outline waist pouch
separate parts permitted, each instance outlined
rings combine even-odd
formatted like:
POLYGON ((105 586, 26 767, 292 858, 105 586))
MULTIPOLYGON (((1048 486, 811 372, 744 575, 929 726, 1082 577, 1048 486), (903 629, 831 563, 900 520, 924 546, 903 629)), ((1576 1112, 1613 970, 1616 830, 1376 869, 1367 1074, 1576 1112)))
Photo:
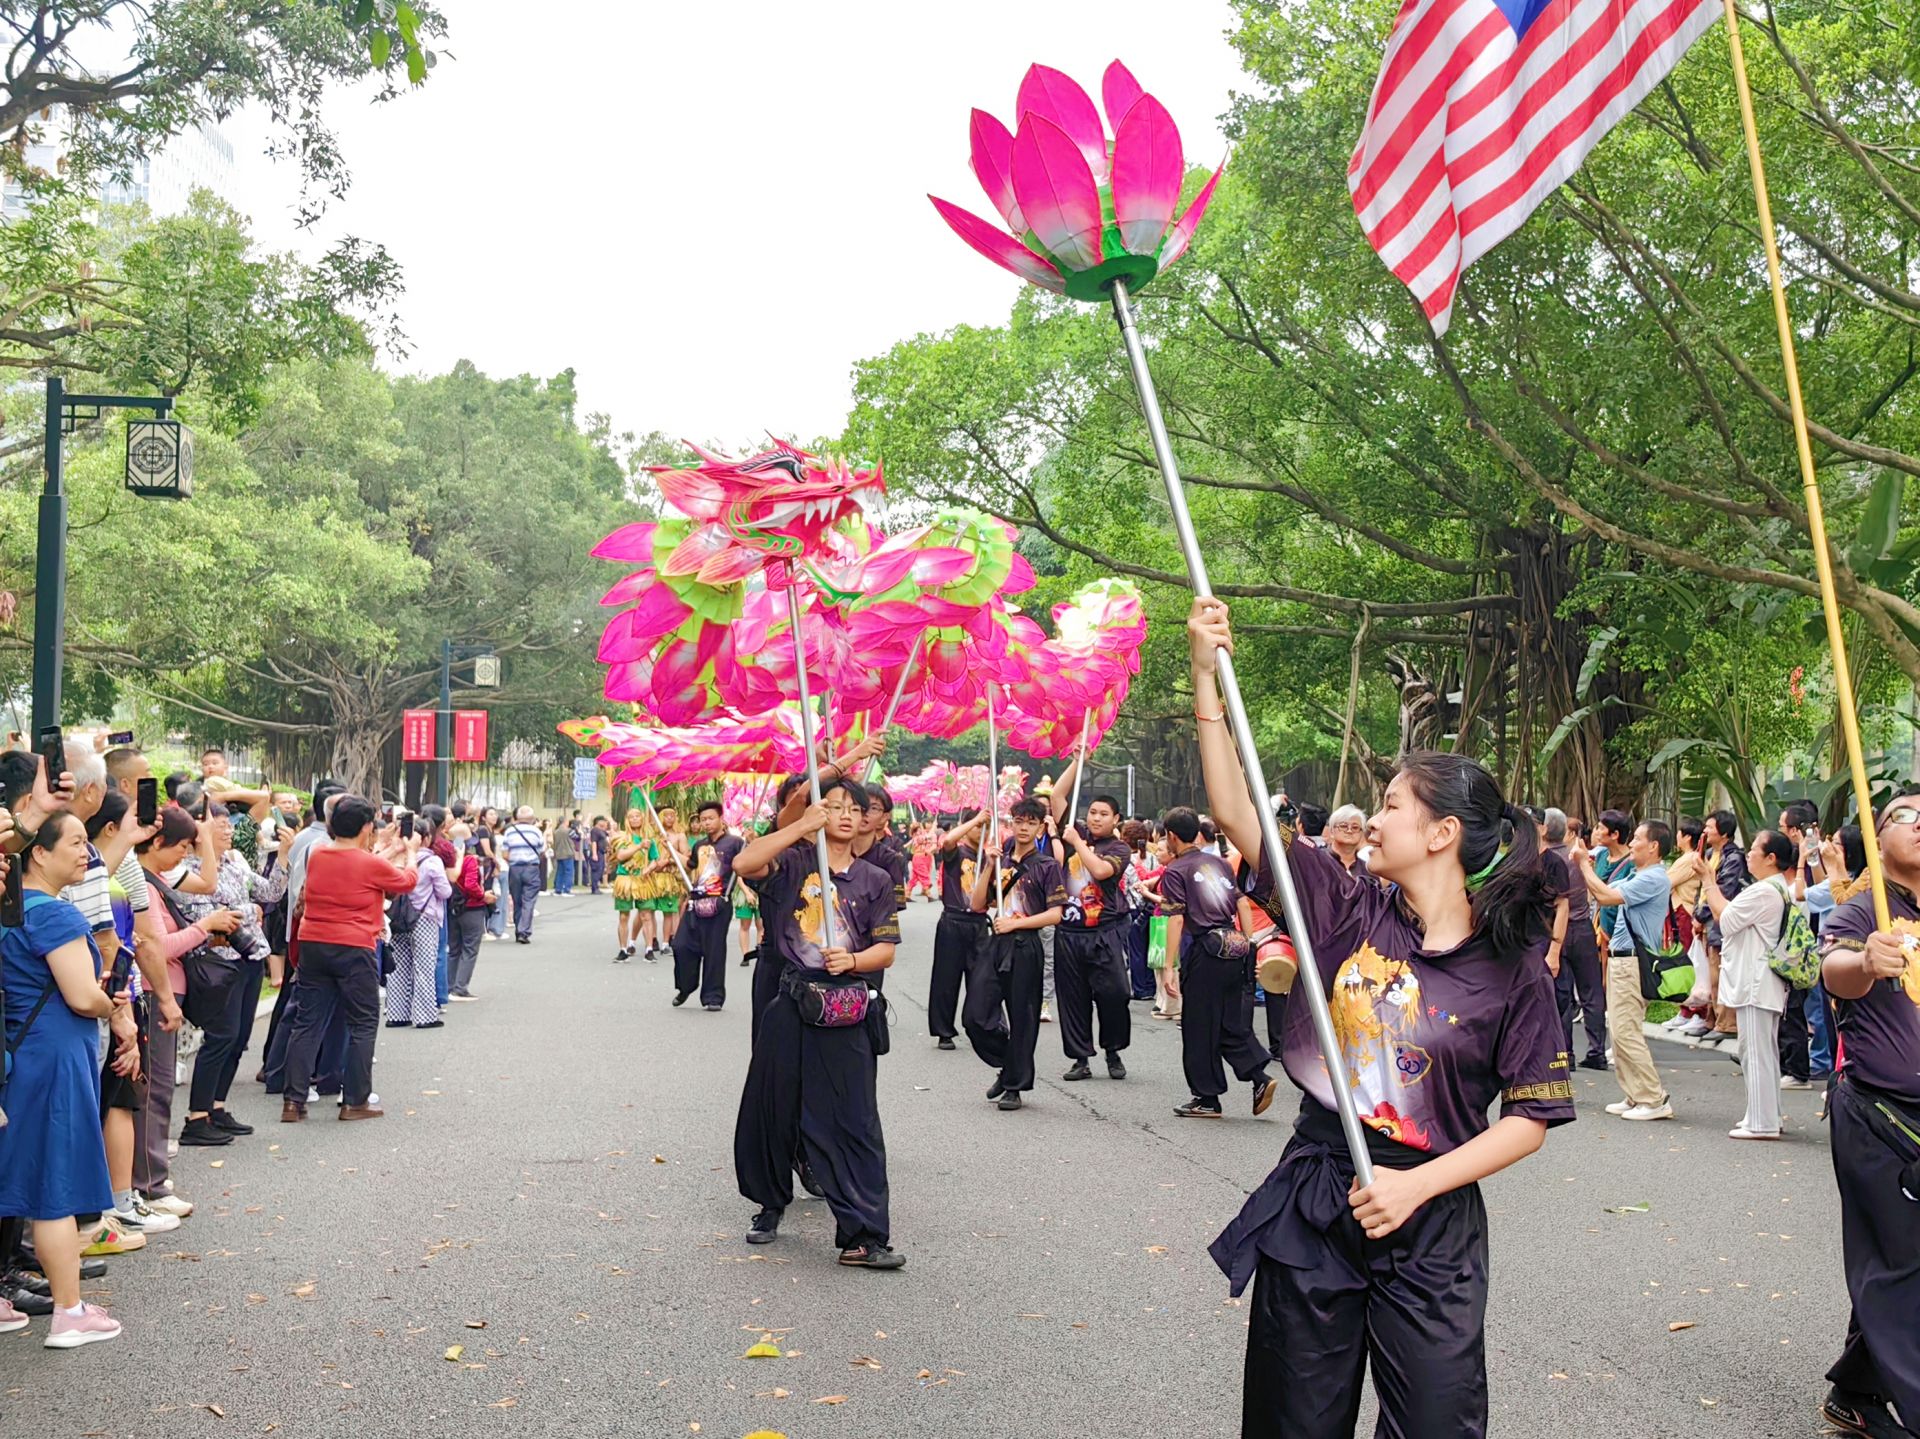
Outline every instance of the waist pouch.
POLYGON ((872 993, 864 982, 845 982, 805 978, 790 970, 783 978, 783 987, 795 1003, 803 1022, 816 1027, 829 1028, 851 1027, 864 1022, 868 1014, 872 993))
POLYGON ((1850 1078, 1844 1085, 1852 1090, 1858 1102, 1858 1110, 1872 1133, 1903 1162, 1898 1181, 1905 1198, 1920 1204, 1920 1114, 1916 1114, 1902 1100, 1850 1078))
POLYGON ((721 901, 720 897, 703 895, 692 899, 689 906, 694 916, 701 919, 711 919, 720 912, 721 901))

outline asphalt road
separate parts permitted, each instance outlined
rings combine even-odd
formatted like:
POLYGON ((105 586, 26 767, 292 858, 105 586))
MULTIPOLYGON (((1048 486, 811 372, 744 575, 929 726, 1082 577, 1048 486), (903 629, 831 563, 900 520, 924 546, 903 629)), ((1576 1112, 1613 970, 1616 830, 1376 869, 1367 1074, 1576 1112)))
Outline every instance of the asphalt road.
MULTIPOLYGON (((980 1439, 1236 1434, 1245 1319, 1204 1248, 1276 1159, 1291 1127, 1290 1097, 1254 1121, 1239 1090, 1228 1122, 1179 1121, 1178 1034, 1137 1007, 1131 1079, 1063 1085, 1056 1030, 1042 1031, 1042 1084, 1017 1115, 983 1103, 988 1071, 968 1050, 939 1053, 923 1033, 933 908, 915 904, 889 989, 898 1027, 880 1075, 900 1273, 840 1269, 824 1205, 797 1204, 773 1247, 749 1250, 740 1237, 752 1208, 735 1192, 729 1143, 749 1043, 744 970, 724 1012, 671 1008, 667 965, 614 965, 608 900, 546 898, 532 947, 487 943, 474 981, 482 1003, 455 1006, 444 1030, 381 1030, 375 1078, 389 1117, 340 1129, 323 1111, 296 1129, 244 1078, 233 1107, 260 1130, 223 1151, 185 1151, 175 1182, 201 1209, 183 1228, 112 1264, 100 1298, 127 1324, 124 1340, 64 1354, 41 1349, 46 1324, 0 1339, 0 1426, 9 1435, 553 1436, 592 1434, 980 1439), (782 1357, 742 1357, 765 1334, 782 1357)), ((1606 1117, 1612 1079, 1579 1071, 1581 1122, 1555 1131, 1542 1154, 1487 1184, 1495 1263, 1488 1326, 1494 1434, 1791 1438, 1822 1433, 1815 1409, 1846 1322, 1833 1182, 1815 1094, 1787 1094, 1788 1141, 1758 1146, 1724 1138, 1744 1107, 1736 1071, 1726 1058, 1661 1049, 1680 1120, 1633 1126, 1606 1117)))

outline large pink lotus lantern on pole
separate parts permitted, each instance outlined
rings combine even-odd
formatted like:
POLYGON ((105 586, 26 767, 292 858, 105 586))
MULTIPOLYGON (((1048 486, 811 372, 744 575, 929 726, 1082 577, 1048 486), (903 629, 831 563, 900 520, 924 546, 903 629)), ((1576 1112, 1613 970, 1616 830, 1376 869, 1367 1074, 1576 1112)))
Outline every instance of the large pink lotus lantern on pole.
MULTIPOLYGON (((1173 218, 1186 169, 1178 133, 1165 109, 1116 61, 1106 71, 1102 100, 1115 134, 1109 143, 1091 98, 1066 76, 1038 64, 1029 69, 1019 88, 1015 131, 976 109, 972 117, 972 168, 1006 224, 1006 232, 942 200, 932 200, 944 219, 976 251, 1034 284, 1085 302, 1111 304, 1166 490, 1169 509, 1196 596, 1211 599, 1213 592, 1135 319, 1131 295, 1185 253, 1221 175, 1217 170, 1184 213, 1173 218)), ((1373 1167, 1289 863, 1272 863, 1273 884, 1298 953, 1300 984, 1333 1091, 1350 1158, 1361 1186, 1372 1184, 1373 1167)), ((1254 802, 1264 855, 1270 859, 1284 853, 1263 767, 1230 654, 1222 647, 1215 658, 1222 698, 1254 802)))
POLYGON ((1005 231, 944 199, 929 197, 946 222, 977 251, 1030 282, 1083 301, 1103 301, 1116 278, 1137 292, 1184 253, 1213 194, 1220 172, 1216 171, 1182 215, 1174 219, 1186 171, 1179 132, 1167 110, 1116 59, 1103 76, 1102 99, 1113 136, 1109 141, 1093 101, 1073 79, 1044 65, 1032 65, 1018 89, 1015 131, 984 110, 971 112, 971 167, 1007 227, 1005 231))

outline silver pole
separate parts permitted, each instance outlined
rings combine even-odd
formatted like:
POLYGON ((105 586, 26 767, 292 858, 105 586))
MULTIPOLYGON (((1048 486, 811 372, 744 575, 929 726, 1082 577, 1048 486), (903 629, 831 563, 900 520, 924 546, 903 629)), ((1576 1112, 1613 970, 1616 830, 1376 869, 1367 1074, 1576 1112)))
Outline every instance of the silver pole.
POLYGON ((1091 711, 1084 713, 1076 756, 1074 781, 1070 796, 1070 803, 1066 818, 1069 825, 1078 825, 1078 803, 1085 770, 1091 711))
MULTIPOLYGON (((1373 1168, 1302 909, 1279 832, 1263 770, 1230 655, 1223 647, 1215 656, 1220 687, 1258 819, 1263 848, 1299 962, 1299 974, 1357 1179, 1363 1187, 1372 1182, 1373 1168)), ((1111 287, 1112 304, 1165 486, 1173 520, 1195 594, 1204 598, 1213 594, 1124 281, 1115 281, 1111 287)))
MULTIPOLYGON (((912 666, 920 651, 926 631, 922 630, 916 637, 891 698, 879 731, 883 736, 889 731, 894 721, 897 710, 902 700, 912 666)), ((880 757, 874 756, 866 778, 870 781, 880 767, 880 757)))
POLYGON ((643 790, 643 799, 656 828, 662 834, 662 841, 691 896, 692 892, 692 882, 688 872, 678 853, 669 840, 651 799, 650 790, 643 790))
POLYGON ((994 699, 994 685, 990 682, 986 691, 986 713, 989 749, 986 803, 989 809, 988 843, 995 873, 989 915, 997 915, 1001 894, 1001 848, 999 836, 997 803, 998 777, 994 699))
MULTIPOLYGON (((796 575, 788 587, 790 626, 795 653, 797 692, 811 804, 822 803, 822 789, 805 661, 801 603, 796 575)), ((817 863, 822 887, 822 949, 837 947, 835 932, 835 897, 826 832, 824 828, 816 832, 817 863)))
POLYGON ((1135 796, 1135 767, 1130 763, 1127 767, 1127 814, 1131 817, 1136 813, 1135 796))

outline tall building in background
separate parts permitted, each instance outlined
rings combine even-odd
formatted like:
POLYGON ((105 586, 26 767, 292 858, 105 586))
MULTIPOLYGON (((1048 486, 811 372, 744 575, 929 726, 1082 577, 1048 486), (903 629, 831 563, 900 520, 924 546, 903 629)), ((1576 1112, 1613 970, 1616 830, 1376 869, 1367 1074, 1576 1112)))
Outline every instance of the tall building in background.
MULTIPOLYGON (((184 212, 195 189, 204 188, 230 199, 236 186, 235 152, 232 143, 216 125, 201 124, 169 140, 155 155, 134 161, 126 180, 109 178, 98 191, 103 205, 144 204, 155 218, 184 212)), ((40 124, 40 139, 27 147, 24 157, 28 165, 53 175, 62 172, 69 139, 65 111, 59 106, 40 124)), ((28 202, 16 183, 9 179, 0 198, 0 218, 17 218, 28 202)))

